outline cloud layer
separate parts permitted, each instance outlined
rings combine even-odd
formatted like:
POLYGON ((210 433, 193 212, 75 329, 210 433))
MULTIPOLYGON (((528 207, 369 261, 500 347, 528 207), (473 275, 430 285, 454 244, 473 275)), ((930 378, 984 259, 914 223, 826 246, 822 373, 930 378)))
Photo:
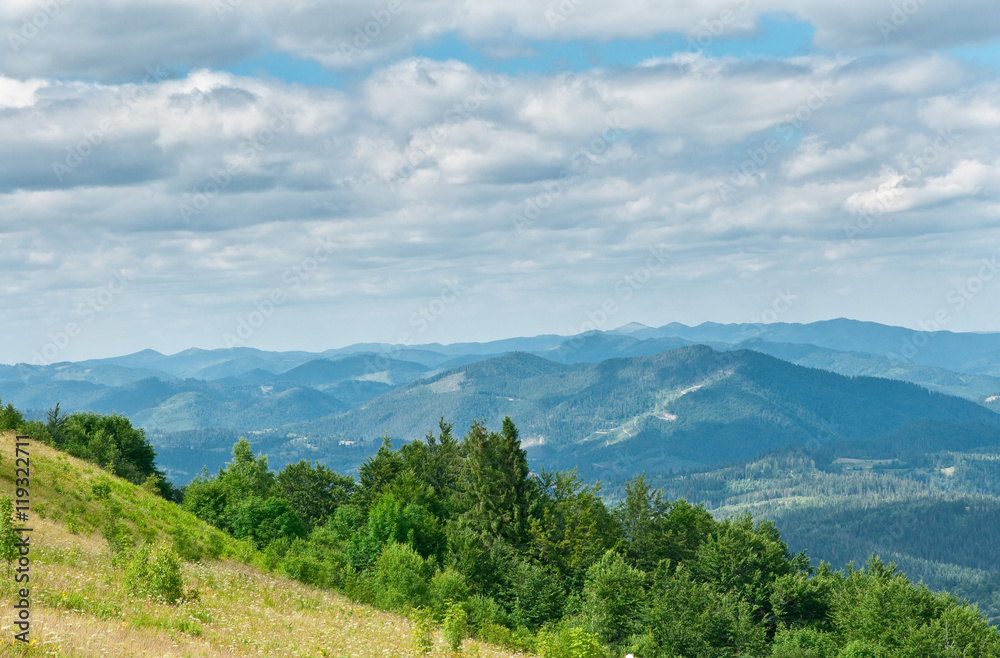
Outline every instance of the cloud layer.
POLYGON ((1 361, 62 360, 151 348, 164 350, 244 344, 270 348, 319 349, 361 340, 431 342, 614 327, 629 322, 747 321, 761 318, 782 294, 797 298, 780 320, 803 321, 843 315, 915 327, 944 308, 952 330, 1000 329, 993 311, 999 289, 986 278, 958 304, 948 300, 997 254, 1000 87, 994 74, 935 49, 989 40, 997 26, 984 2, 957 9, 926 3, 892 21, 893 5, 820 2, 702 2, 663 12, 644 3, 527 3, 339 3, 335 14, 328 3, 235 2, 104 2, 102 12, 54 1, 4 3, 0 15, 16 37, 0 55, 0 228, 7 323, 1 361), (728 34, 753 31, 768 12, 790 12, 815 26, 818 51, 792 59, 734 59, 682 52, 626 67, 596 67, 582 72, 497 74, 468 62, 411 56, 412 46, 450 32, 481 45, 565 39, 641 39, 672 31, 695 37, 718 20, 728 34), (307 86, 220 70, 264 48, 314 58, 333 70, 363 65, 355 81, 342 88, 307 86), (363 49, 351 41, 371 21, 381 22, 363 49), (48 18, 29 39, 20 32, 41 10, 48 18), (900 28, 882 37, 877 21, 900 28))

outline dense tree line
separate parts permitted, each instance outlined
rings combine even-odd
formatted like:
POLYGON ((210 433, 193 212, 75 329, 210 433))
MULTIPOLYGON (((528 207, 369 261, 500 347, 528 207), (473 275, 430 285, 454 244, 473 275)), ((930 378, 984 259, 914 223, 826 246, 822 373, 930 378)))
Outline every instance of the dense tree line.
POLYGON ((15 430, 74 456, 93 463, 106 470, 165 498, 179 500, 179 493, 164 477, 164 473, 155 466, 156 452, 142 429, 133 427, 130 420, 121 414, 103 415, 90 412, 69 414, 61 413, 59 405, 47 412, 47 422, 27 420, 11 403, 4 407, 0 404, 0 430, 15 430))
MULTIPOLYGON (((828 452, 829 446, 816 451, 784 451, 743 464, 707 472, 676 475, 656 479, 668 495, 702 501, 716 516, 749 507, 757 518, 774 519, 786 542, 793 548, 808 547, 812 556, 834 564, 863 563, 873 552, 891 560, 914 581, 919 580, 931 587, 955 593, 974 602, 993 625, 1000 622, 1000 455, 991 452, 901 454, 882 464, 859 460, 837 463, 836 456, 854 456, 855 452, 828 452)), ((622 496, 623 486, 610 486, 611 498, 622 496)))
POLYGON ((271 472, 265 455, 255 455, 246 440, 235 444, 232 461, 215 475, 205 472, 186 488, 183 506, 202 518, 260 547, 273 567, 307 583, 338 589, 359 600, 391 609, 418 609, 452 624, 459 610, 472 632, 482 639, 549 655, 616 656, 631 652, 640 657, 767 656, 833 658, 860 656, 1000 656, 1000 637, 975 610, 953 597, 914 585, 892 566, 872 557, 864 567, 835 571, 825 564, 813 569, 804 553, 791 554, 773 522, 755 522, 748 513, 717 521, 704 507, 666 498, 640 475, 625 484, 620 502, 610 507, 601 496, 600 485, 588 485, 573 471, 531 473, 514 424, 507 418, 497 433, 476 422, 460 440, 442 419, 437 432, 394 450, 390 438, 360 467, 357 480, 305 461, 271 472))

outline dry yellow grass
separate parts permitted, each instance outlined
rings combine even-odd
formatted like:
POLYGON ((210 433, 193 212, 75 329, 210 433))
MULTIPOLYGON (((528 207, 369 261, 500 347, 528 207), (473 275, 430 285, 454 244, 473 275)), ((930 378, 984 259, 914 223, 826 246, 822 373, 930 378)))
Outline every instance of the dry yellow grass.
MULTIPOLYGON (((14 588, 12 579, 0 565, 0 655, 101 656, 126 658, 136 656, 297 656, 374 657, 415 655, 411 636, 412 624, 408 619, 354 603, 344 597, 263 572, 232 559, 212 560, 184 564, 185 588, 198 591, 198 599, 175 607, 130 595, 125 586, 122 570, 112 566, 106 541, 84 521, 74 534, 56 511, 76 506, 73 519, 97 514, 99 503, 86 494, 87 481, 106 476, 98 469, 33 442, 32 447, 32 502, 50 510, 45 519, 32 516, 32 636, 36 641, 28 652, 12 644, 14 588), (51 481, 45 469, 60 467, 59 479, 51 481), (62 495, 74 502, 63 506, 62 495), (59 494, 52 486, 61 481, 59 494)), ((14 463, 13 434, 4 433, 0 439, 0 495, 12 494, 14 463)), ((493 657, 517 655, 467 639, 463 655, 493 657)), ((162 503, 142 490, 134 489, 144 508, 155 516, 162 503)), ((186 514, 183 522, 206 533, 212 531, 186 514)), ((150 518, 147 525, 165 532, 170 528, 159 518, 150 518)), ((438 637, 433 655, 448 655, 442 637, 438 637)), ((142 535, 143 521, 138 518, 135 530, 142 535)))

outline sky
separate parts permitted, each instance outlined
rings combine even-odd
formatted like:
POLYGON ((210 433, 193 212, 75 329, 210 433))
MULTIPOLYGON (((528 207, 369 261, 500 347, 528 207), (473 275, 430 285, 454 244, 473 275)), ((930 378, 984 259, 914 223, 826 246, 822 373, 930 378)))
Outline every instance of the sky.
POLYGON ((50 363, 125 354, 149 348, 170 354, 190 347, 317 351, 358 342, 443 343, 676 322, 805 322, 844 317, 927 330, 1000 331, 1000 10, 994 0, 693 0, 653 2, 646 0, 373 0, 3 0, 0 14, 0 362, 50 363))

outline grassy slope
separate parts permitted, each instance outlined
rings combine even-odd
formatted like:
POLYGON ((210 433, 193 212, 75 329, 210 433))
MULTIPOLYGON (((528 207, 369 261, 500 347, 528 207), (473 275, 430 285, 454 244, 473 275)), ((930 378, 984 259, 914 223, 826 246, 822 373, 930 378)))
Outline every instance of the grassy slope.
MULTIPOLYGON (((97 468, 38 443, 31 442, 32 557, 33 638, 38 640, 30 655, 135 657, 139 656, 404 656, 412 654, 409 620, 350 602, 342 596, 307 586, 256 568, 260 555, 175 506, 97 468), (221 558, 184 563, 185 588, 199 590, 199 600, 172 607, 127 594, 121 569, 112 568, 107 545, 99 530, 106 503, 93 495, 92 485, 98 482, 110 483, 113 498, 122 505, 126 522, 137 537, 171 542, 178 527, 201 546, 214 548, 221 558)), ((13 578, 0 572, 0 643, 12 641, 13 578)), ((14 434, 0 432, 0 496, 13 493, 14 434)), ((515 656, 467 639, 465 655, 515 656)), ((443 641, 439 636, 436 654, 444 654, 443 641)), ((10 648, 0 646, 0 655, 8 655, 10 648)))

